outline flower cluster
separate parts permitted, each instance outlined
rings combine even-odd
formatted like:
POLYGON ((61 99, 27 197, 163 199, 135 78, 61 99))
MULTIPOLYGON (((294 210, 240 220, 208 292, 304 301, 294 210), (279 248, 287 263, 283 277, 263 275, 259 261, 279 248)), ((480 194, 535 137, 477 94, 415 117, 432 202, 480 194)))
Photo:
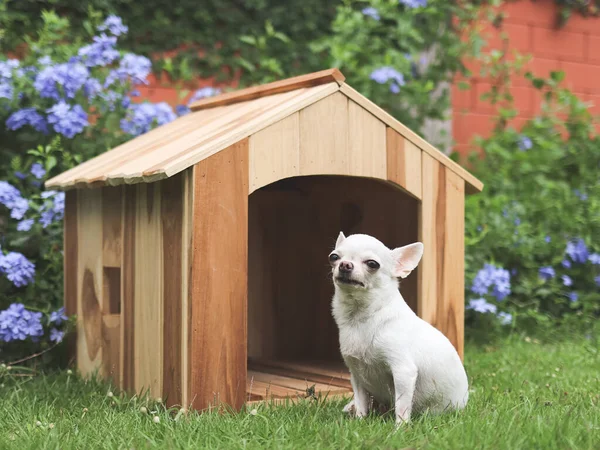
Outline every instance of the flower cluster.
POLYGON ((427 4, 427 0, 399 0, 399 3, 404 5, 409 8, 416 8, 425 7, 427 4))
POLYGON ((404 75, 395 69, 391 67, 386 66, 376 69, 371 73, 370 78, 374 81, 380 84, 385 84, 391 80, 390 91, 396 94, 400 92, 400 87, 405 85, 404 75))
POLYGON ((162 104, 140 108, 132 106, 128 91, 134 96, 130 86, 148 83, 147 78, 151 71, 151 61, 146 57, 129 53, 122 55, 117 48, 118 37, 126 33, 128 29, 119 17, 113 15, 108 17, 97 29, 99 34, 93 37, 92 42, 79 48, 76 55, 63 62, 55 62, 48 56, 37 58, 37 66, 21 68, 18 60, 0 61, 0 98, 13 99, 14 84, 16 78, 27 76, 35 93, 40 99, 35 106, 26 106, 18 102, 18 107, 11 113, 6 122, 8 129, 17 130, 27 126, 47 135, 51 130, 71 140, 84 132, 90 125, 87 112, 103 113, 114 110, 119 104, 131 120, 125 120, 123 130, 127 134, 137 135, 149 130, 156 123, 161 124, 174 119, 176 116, 168 105, 162 104), (146 116, 153 116, 152 121, 146 116))
POLYGON ((170 122, 177 117, 171 108, 167 103, 162 102, 157 104, 145 103, 135 104, 131 105, 128 111, 127 117, 121 120, 121 129, 127 133, 136 136, 144 133, 150 130, 155 124, 160 125, 170 122))
POLYGON ((50 191, 46 191, 41 193, 41 198, 45 200, 44 204, 40 207, 40 217, 39 221, 42 225, 45 228, 52 223, 63 219, 65 203, 65 196, 64 192, 50 191))
POLYGON ((35 275, 35 265, 19 252, 10 252, 5 255, 0 253, 0 273, 4 275, 17 287, 22 287, 32 282, 35 275))
POLYGON ((380 15, 377 9, 373 7, 367 7, 362 10, 362 14, 375 20, 378 21, 380 20, 380 15))
MULTIPOLYGON (((584 264, 588 262, 594 265, 600 265, 600 254, 590 252, 584 240, 580 238, 576 238, 567 242, 564 252, 565 256, 560 265, 565 269, 571 269, 574 264, 584 264)), ((538 271, 540 279, 546 282, 556 278, 556 270, 551 266, 543 266, 538 271)), ((564 287, 571 287, 575 284, 571 276, 563 273, 560 277, 561 282, 564 287)), ((573 291, 566 293, 567 298, 572 302, 576 302, 579 298, 578 292, 573 291)), ((595 283, 600 287, 600 277, 595 277, 595 283)))
MULTIPOLYGON (((491 264, 485 264, 483 268, 478 272, 473 281, 471 292, 480 296, 491 295, 498 301, 504 300, 511 292, 511 275, 509 271, 500 267, 497 267, 491 264)), ((488 302, 484 297, 480 297, 469 302, 466 308, 481 313, 489 313, 497 315, 502 324, 508 324, 512 322, 512 315, 506 312, 498 312, 496 305, 488 302)))
POLYGON ((5 310, 0 312, 0 341, 6 342, 17 341, 24 341, 30 337, 34 342, 39 340, 45 334, 44 325, 45 323, 49 329, 49 339, 51 342, 58 343, 62 341, 65 333, 60 326, 66 323, 67 319, 64 313, 64 308, 54 311, 44 320, 44 315, 40 312, 33 312, 26 309, 24 305, 19 303, 13 303, 5 310))
POLYGON ((5 181, 0 181, 0 203, 6 207, 11 211, 11 218, 21 220, 29 208, 27 200, 22 197, 20 191, 9 183, 5 181))
POLYGON ((489 294, 490 288, 492 288, 491 294, 499 301, 501 301, 511 293, 510 275, 509 271, 502 268, 498 268, 491 264, 485 264, 483 268, 478 272, 473 282, 471 289, 472 292, 479 295, 484 295, 489 294))

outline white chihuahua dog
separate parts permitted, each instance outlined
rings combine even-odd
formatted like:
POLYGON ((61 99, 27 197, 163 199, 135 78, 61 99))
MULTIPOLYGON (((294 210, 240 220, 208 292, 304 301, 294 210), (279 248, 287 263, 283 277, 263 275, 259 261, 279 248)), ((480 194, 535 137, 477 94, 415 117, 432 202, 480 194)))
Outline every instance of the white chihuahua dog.
POLYGON ((380 405, 395 409, 396 424, 409 421, 412 412, 430 411, 434 413, 463 408, 468 401, 468 383, 466 373, 455 348, 441 332, 417 316, 405 302, 399 291, 398 278, 405 278, 415 269, 423 254, 423 244, 419 242, 391 250, 378 240, 368 235, 358 234, 347 237, 340 233, 334 250, 329 256, 335 290, 332 305, 333 316, 339 329, 340 351, 351 374, 351 383, 355 398, 343 409, 359 418, 367 415, 371 397, 380 405))

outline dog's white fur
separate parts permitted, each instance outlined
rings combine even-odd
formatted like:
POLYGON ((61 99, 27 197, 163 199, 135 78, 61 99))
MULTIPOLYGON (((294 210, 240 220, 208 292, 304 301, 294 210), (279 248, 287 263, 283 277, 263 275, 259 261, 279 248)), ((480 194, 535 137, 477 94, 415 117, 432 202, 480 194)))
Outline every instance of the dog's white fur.
POLYGON ((391 250, 378 240, 368 235, 359 234, 346 237, 340 232, 334 251, 330 255, 335 292, 332 303, 333 316, 339 329, 340 350, 344 360, 350 371, 354 398, 343 410, 352 412, 359 418, 367 415, 371 396, 380 405, 394 408, 398 424, 409 421, 412 413, 427 411, 435 413, 464 408, 468 399, 468 381, 463 365, 454 347, 442 333, 416 315, 405 302, 399 291, 398 278, 405 278, 415 269, 423 254, 423 243, 416 243, 391 250), (347 272, 339 270, 343 262, 347 272), (354 265, 350 273, 348 263, 354 265))

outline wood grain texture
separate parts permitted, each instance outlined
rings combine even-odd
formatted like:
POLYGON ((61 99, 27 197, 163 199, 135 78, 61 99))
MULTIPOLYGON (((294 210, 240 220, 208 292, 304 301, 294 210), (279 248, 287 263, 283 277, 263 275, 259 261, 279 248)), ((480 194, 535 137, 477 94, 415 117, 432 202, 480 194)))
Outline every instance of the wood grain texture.
POLYGON ((392 128, 434 159, 445 166, 465 180, 466 184, 466 192, 469 194, 480 192, 483 188, 483 183, 458 164, 453 161, 443 153, 436 148, 375 104, 359 93, 347 84, 343 84, 340 88, 340 92, 347 96, 392 128))
POLYGON ((441 302, 438 298, 437 313, 441 327, 446 335, 458 350, 461 360, 464 356, 464 310, 465 306, 464 297, 465 256, 464 243, 464 218, 465 210, 464 206, 465 188, 464 180, 445 167, 446 200, 445 221, 445 237, 443 257, 443 272, 441 285, 442 291, 441 302))
POLYGON ((121 228, 122 224, 121 216, 122 210, 122 192, 121 187, 107 187, 102 189, 102 209, 103 231, 102 241, 103 243, 103 267, 121 267, 122 236, 122 232, 121 228))
POLYGON ((184 294, 183 281, 183 267, 182 263, 184 248, 183 224, 184 181, 184 173, 161 182, 161 196, 162 240, 164 264, 163 277, 164 319, 163 358, 163 378, 162 395, 168 406, 182 405, 182 336, 181 332, 182 318, 182 298, 184 294))
POLYGON ((331 174, 350 175, 348 149, 348 98, 340 93, 335 93, 311 105, 300 111, 300 175, 331 174))
POLYGON ((209 159, 203 161, 194 168, 194 219, 192 289, 192 307, 189 329, 191 336, 189 356, 191 390, 189 396, 194 408, 203 409, 220 402, 239 408, 244 404, 246 390, 247 328, 248 203, 248 153, 249 141, 245 139, 209 159))
POLYGON ((135 392, 135 330, 136 326, 135 315, 135 280, 136 272, 135 268, 136 258, 135 250, 136 234, 137 186, 123 186, 124 195, 122 216, 123 220, 122 232, 123 238, 121 296, 122 300, 121 321, 121 338, 122 372, 121 379, 123 388, 130 392, 135 392))
POLYGON ((191 300, 192 294, 192 265, 193 231, 194 183, 194 169, 190 168, 182 173, 183 177, 183 217, 182 226, 183 244, 182 267, 181 265, 182 277, 181 336, 181 351, 182 403, 185 406, 189 405, 189 394, 190 390, 189 375, 190 371, 189 358, 190 339, 189 326, 192 304, 191 300))
POLYGON ((386 151, 386 127, 384 123, 353 101, 348 101, 348 143, 349 173, 353 175, 383 179, 386 179, 387 152, 386 151))
POLYGON ((418 315, 428 323, 435 324, 437 320, 436 304, 439 297, 438 274, 438 255, 443 248, 438 241, 438 231, 435 225, 440 218, 440 209, 445 212, 443 201, 445 185, 439 185, 440 163, 427 154, 422 154, 422 193, 420 234, 419 239, 424 245, 424 253, 419 266, 419 294, 418 315))
POLYGON ((427 154, 423 154, 422 193, 420 239, 425 248, 420 267, 419 287, 420 297, 418 308, 419 316, 436 327, 446 335, 457 349, 462 359, 463 353, 464 327, 464 180, 443 166, 427 154))
MULTIPOLYGON (((65 198, 64 221, 64 257, 63 261, 64 277, 64 302, 65 312, 68 317, 77 314, 78 294, 78 230, 77 221, 78 217, 77 210, 77 191, 71 191, 66 193, 65 198)), ((69 357, 70 360, 75 360, 77 352, 77 337, 73 334, 67 337, 67 342, 69 357)))
POLYGON ((200 100, 195 102, 190 105, 191 110, 195 111, 241 102, 247 101, 266 96, 319 85, 328 83, 335 82, 341 85, 344 82, 345 78, 339 70, 334 68, 277 81, 259 86, 255 86, 231 92, 200 100))
POLYGON ((387 179, 397 184, 413 195, 418 199, 422 199, 422 187, 421 176, 422 168, 421 157, 422 151, 392 128, 387 127, 387 179))
POLYGON ((121 386, 121 350, 120 346, 121 332, 120 321, 121 319, 120 314, 107 314, 102 316, 102 349, 103 353, 102 364, 102 376, 106 379, 111 379, 115 386, 121 386))
POLYGON ((77 302, 78 319, 77 324, 77 363, 80 373, 84 376, 88 376, 96 370, 101 369, 102 359, 102 312, 103 308, 102 299, 103 295, 102 236, 102 190, 82 190, 77 193, 77 246, 79 253, 77 264, 78 289, 77 302))
POLYGON ((158 183, 137 185, 137 193, 135 217, 135 257, 134 318, 135 323, 134 336, 135 371, 135 391, 148 390, 151 396, 158 397, 162 396, 163 330, 164 311, 163 280, 163 257, 161 207, 161 185, 158 183))
POLYGON ((286 118, 252 135, 249 141, 249 193, 280 179, 299 175, 300 162, 299 139, 299 113, 295 113, 286 118))

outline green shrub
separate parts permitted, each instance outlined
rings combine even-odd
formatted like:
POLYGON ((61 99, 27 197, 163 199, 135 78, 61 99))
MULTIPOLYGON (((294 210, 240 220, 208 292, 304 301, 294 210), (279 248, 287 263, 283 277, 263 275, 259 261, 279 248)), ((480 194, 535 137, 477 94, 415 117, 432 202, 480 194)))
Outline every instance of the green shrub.
MULTIPOLYGON (((498 127, 490 137, 477 142, 486 157, 473 159, 473 172, 486 184, 483 192, 468 198, 466 205, 466 229, 467 301, 471 308, 467 315, 468 324, 483 323, 488 328, 492 314, 480 312, 497 310, 512 314, 512 325, 525 330, 548 328, 558 325, 590 328, 598 319, 600 307, 600 141, 595 129, 595 123, 585 103, 561 85, 563 74, 556 71, 546 80, 527 75, 533 86, 543 94, 542 112, 524 125, 520 132, 507 125, 506 115, 499 115, 498 127), (503 294, 498 295, 498 283, 503 294), (484 265, 493 264, 496 270, 484 265)), ((510 110, 510 97, 504 97, 500 103, 505 110, 510 110)))

